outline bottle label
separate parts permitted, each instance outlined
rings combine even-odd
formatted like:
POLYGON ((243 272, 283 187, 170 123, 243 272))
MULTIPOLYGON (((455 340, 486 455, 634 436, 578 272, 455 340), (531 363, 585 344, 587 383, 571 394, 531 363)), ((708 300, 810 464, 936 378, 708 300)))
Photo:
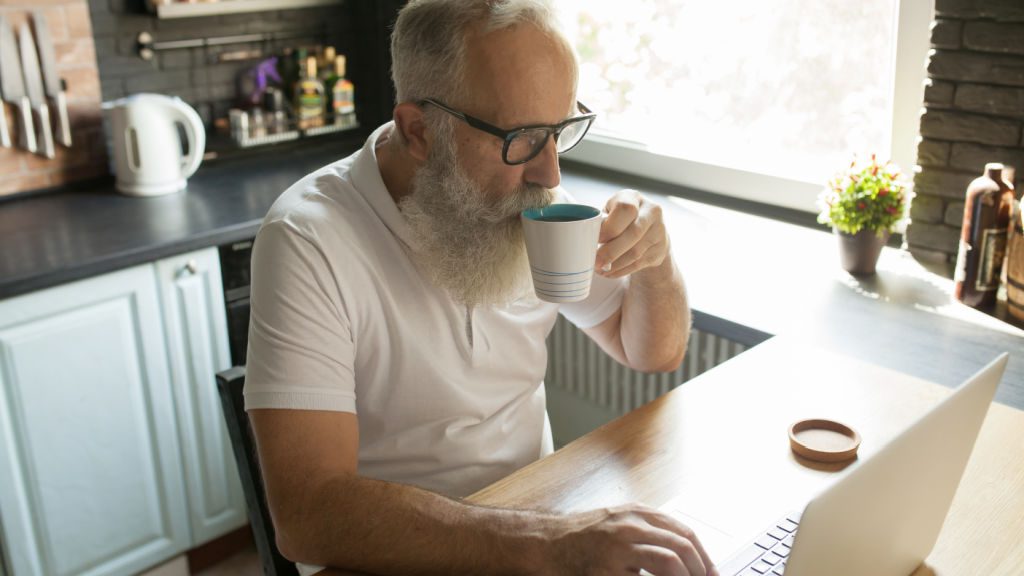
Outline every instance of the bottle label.
POLYGON ((982 231, 982 238, 978 272, 976 282, 976 291, 993 291, 998 289, 1003 261, 1006 252, 1007 234, 1007 229, 990 228, 982 231))

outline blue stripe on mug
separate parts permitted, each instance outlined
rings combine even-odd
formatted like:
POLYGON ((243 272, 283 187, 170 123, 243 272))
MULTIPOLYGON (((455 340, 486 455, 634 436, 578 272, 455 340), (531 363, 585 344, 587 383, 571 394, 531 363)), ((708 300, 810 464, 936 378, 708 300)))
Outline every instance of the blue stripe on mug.
POLYGON ((534 278, 534 282, 547 285, 560 286, 576 284, 586 283, 590 282, 590 279, 585 279, 576 281, 566 282, 551 282, 534 278))
POLYGON ((592 272, 594 268, 592 267, 588 269, 582 271, 576 272, 553 272, 547 271, 531 266, 532 271, 537 274, 552 276, 569 276, 577 274, 583 274, 592 272))
POLYGON ((588 291, 589 287, 578 288, 567 290, 552 290, 535 287, 535 291, 545 294, 545 295, 560 296, 568 297, 574 295, 571 293, 581 294, 588 291))

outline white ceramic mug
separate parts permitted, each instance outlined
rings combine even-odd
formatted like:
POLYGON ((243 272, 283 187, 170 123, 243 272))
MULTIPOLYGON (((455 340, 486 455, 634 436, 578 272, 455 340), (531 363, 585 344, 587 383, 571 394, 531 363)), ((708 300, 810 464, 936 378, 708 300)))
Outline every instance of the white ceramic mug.
POLYGON ((563 303, 580 301, 588 296, 593 274, 600 230, 604 217, 600 209, 580 204, 554 204, 541 208, 532 208, 521 212, 521 218, 536 297, 548 302, 563 303))

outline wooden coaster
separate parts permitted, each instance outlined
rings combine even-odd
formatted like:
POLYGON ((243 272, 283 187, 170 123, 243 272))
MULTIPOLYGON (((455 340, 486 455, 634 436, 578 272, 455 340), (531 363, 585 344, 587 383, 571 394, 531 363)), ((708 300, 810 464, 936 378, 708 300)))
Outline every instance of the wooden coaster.
POLYGON ((790 427, 789 434, 791 448, 796 454, 815 461, 830 463, 846 461, 856 457, 861 438, 858 433, 846 425, 828 419, 809 419, 796 422, 790 427))

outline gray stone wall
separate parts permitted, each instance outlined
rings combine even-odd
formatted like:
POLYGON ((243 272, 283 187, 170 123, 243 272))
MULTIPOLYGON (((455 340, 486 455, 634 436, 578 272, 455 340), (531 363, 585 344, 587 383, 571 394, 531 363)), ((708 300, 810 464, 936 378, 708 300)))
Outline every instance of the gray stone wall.
POLYGON ((981 174, 987 162, 1000 162, 1017 167, 1017 190, 1024 181, 1024 15, 1024 0, 936 0, 936 16, 931 35, 932 53, 928 66, 929 85, 924 89, 925 111, 921 119, 918 163, 920 170, 914 179, 916 195, 911 208, 912 223, 908 230, 907 241, 917 259, 948 265, 950 275, 955 262, 964 207, 963 199, 967 184, 981 174))

